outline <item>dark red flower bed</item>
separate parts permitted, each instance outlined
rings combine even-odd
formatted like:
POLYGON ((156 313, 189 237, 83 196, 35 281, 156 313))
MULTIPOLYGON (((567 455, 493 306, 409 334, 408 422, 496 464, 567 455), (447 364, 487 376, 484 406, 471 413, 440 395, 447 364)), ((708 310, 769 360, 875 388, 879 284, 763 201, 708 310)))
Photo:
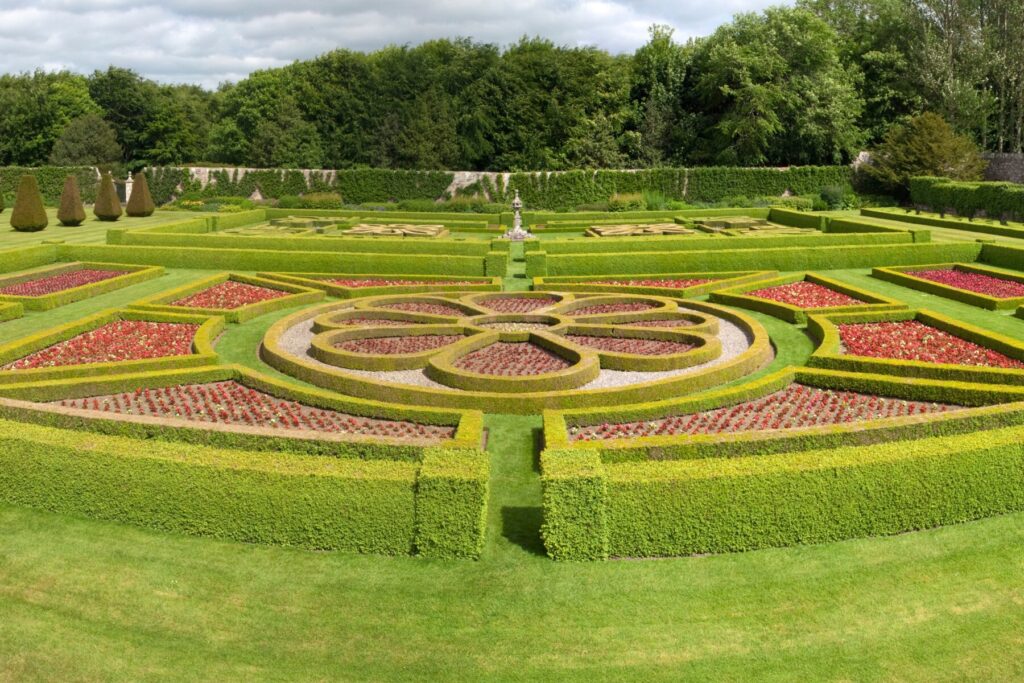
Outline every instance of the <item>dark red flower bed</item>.
POLYGON ((746 293, 749 296, 775 301, 804 309, 846 306, 865 304, 865 302, 825 286, 816 283, 805 281, 754 290, 746 293))
POLYGON ((656 304, 647 302, 629 302, 625 303, 613 303, 597 304, 572 310, 569 314, 578 316, 604 314, 636 312, 653 309, 658 307, 656 304))
POLYGON ((944 412, 961 408, 954 405, 896 399, 854 392, 826 390, 794 383, 785 389, 758 399, 723 408, 647 421, 605 424, 569 428, 572 441, 586 441, 651 436, 712 434, 767 430, 780 430, 865 421, 874 419, 944 412))
POLYGON ((464 311, 457 307, 439 303, 421 302, 399 302, 397 303, 385 304, 379 307, 385 309, 418 313, 430 314, 453 317, 462 317, 466 315, 464 311))
POLYGON ((623 322, 618 324, 625 326, 635 327, 656 328, 666 328, 685 327, 695 325, 694 321, 683 318, 675 318, 677 319, 653 320, 643 321, 623 322))
POLYGON ((458 358, 454 364, 459 369, 480 374, 500 376, 530 376, 559 371, 569 367, 570 363, 559 355, 529 342, 498 342, 458 358))
POLYGON ((115 362, 192 354, 192 342, 200 325, 143 321, 119 320, 53 345, 5 365, 4 370, 37 368, 105 362, 115 362))
POLYGON ((7 286, 0 289, 0 294, 16 296, 42 296, 93 283, 98 282, 125 275, 126 271, 92 269, 81 269, 73 271, 39 278, 7 286))
POLYGON ((1004 368, 1024 368, 1024 362, 1015 359, 920 322, 912 321, 868 323, 839 325, 839 334, 845 353, 856 356, 936 363, 1004 368))
POLYGON ((309 430, 329 433, 412 439, 444 440, 454 437, 455 427, 428 425, 410 422, 368 418, 313 407, 289 400, 283 400, 232 381, 139 390, 111 395, 56 401, 56 405, 111 413, 181 419, 192 421, 288 430, 309 430))
POLYGON ((689 279, 684 278, 680 279, 641 279, 607 280, 589 281, 583 284, 611 285, 627 287, 658 287, 676 289, 681 289, 714 281, 712 278, 693 278, 689 279))
POLYGON ((622 338, 570 334, 565 337, 576 344, 604 351, 642 355, 666 355, 686 352, 694 348, 694 345, 680 342, 648 339, 622 338))
POLYGON ((414 336, 382 337, 348 340, 335 344, 336 349, 355 353, 387 355, 417 353, 443 347, 465 338, 459 335, 418 335, 414 336))
POLYGON ((480 303, 486 307, 493 310, 504 313, 526 313, 558 303, 559 299, 554 297, 522 297, 511 296, 507 297, 498 297, 486 299, 480 303))
POLYGON ((334 321, 334 324, 349 326, 376 326, 387 327, 413 325, 421 324, 414 321, 407 321, 394 319, 380 318, 348 318, 334 321))
POLYGON ((287 296, 289 292, 229 280, 173 302, 169 305, 194 308, 225 310, 230 310, 257 303, 287 296))
POLYGON ((321 281, 348 288, 360 288, 394 286, 411 286, 432 285, 455 286, 478 285, 485 283, 477 281, 436 281, 405 279, 354 278, 325 278, 321 281))
POLYGON ((1024 283, 985 274, 953 269, 933 269, 908 272, 912 276, 960 289, 982 294, 996 298, 1007 298, 1024 297, 1024 283))

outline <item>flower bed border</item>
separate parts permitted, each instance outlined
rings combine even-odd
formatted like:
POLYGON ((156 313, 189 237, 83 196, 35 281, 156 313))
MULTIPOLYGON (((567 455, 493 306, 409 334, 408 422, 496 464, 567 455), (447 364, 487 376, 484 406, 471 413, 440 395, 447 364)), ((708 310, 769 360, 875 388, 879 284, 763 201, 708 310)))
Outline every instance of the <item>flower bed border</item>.
POLYGON ((223 317, 227 322, 241 323, 265 314, 303 304, 312 303, 323 300, 324 296, 323 291, 253 276, 228 272, 223 272, 197 280, 182 286, 133 302, 129 308, 133 310, 191 314, 223 317), (241 283, 273 289, 289 293, 285 296, 252 303, 233 309, 220 309, 171 305, 170 303, 230 280, 241 283))
POLYGON ((410 275, 317 273, 259 272, 257 276, 265 279, 298 285, 306 288, 319 289, 334 297, 347 299, 404 293, 408 294, 438 292, 465 291, 501 291, 501 277, 423 275, 410 275), (352 288, 329 283, 317 278, 392 279, 411 279, 427 281, 434 280, 441 282, 450 281, 454 279, 477 282, 471 285, 404 285, 352 288))
POLYGON ((534 277, 531 282, 533 291, 597 292, 631 294, 648 294, 684 298, 700 296, 719 289, 732 287, 747 282, 759 281, 778 275, 777 271, 772 270, 753 271, 695 272, 671 274, 643 275, 618 275, 562 276, 534 277), (683 288, 597 284, 592 282, 613 279, 706 279, 712 279, 708 282, 683 288))
POLYGON ((0 294, 0 302, 21 303, 26 310, 39 311, 47 311, 68 304, 97 296, 162 276, 166 272, 162 266, 145 266, 113 263, 83 262, 74 261, 67 263, 53 264, 30 270, 26 270, 0 275, 0 286, 5 286, 84 269, 123 271, 121 275, 40 296, 31 296, 0 294))
POLYGON ((802 272, 743 284, 739 286, 720 290, 711 293, 710 300, 715 303, 738 306, 771 315, 793 324, 801 325, 806 324, 809 315, 897 310, 904 310, 908 307, 903 302, 826 277, 814 272, 802 272), (805 281, 820 285, 866 302, 862 304, 830 307, 816 307, 804 309, 786 303, 749 295, 748 293, 765 288, 796 283, 805 281))
POLYGON ((913 271, 936 269, 951 269, 997 277, 1024 283, 1024 274, 1018 274, 992 267, 969 263, 944 263, 918 266, 878 267, 872 269, 871 276, 898 285, 990 310, 1008 310, 1024 305, 1024 297, 998 298, 913 276, 913 271))

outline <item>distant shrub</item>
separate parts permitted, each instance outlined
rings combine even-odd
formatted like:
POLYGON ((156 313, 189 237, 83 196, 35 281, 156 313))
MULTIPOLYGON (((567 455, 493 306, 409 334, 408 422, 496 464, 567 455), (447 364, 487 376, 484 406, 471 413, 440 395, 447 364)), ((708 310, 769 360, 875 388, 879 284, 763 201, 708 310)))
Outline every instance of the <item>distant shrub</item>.
POLYGON ((844 202, 847 192, 846 188, 838 185, 832 185, 821 188, 820 198, 825 202, 829 209, 839 209, 844 208, 844 202))
POLYGON ((664 210, 668 208, 668 200, 663 192, 656 190, 645 190, 642 194, 645 207, 648 210, 664 210))
POLYGON ((148 182, 144 173, 140 172, 134 175, 131 195, 128 199, 125 211, 128 216, 135 217, 147 217, 152 215, 156 208, 148 187, 148 182))
POLYGON ((64 189, 61 196, 60 205, 57 216, 60 223, 65 226, 77 226, 86 220, 86 216, 81 196, 76 177, 73 175, 68 175, 65 181, 64 189))
POLYGON ((15 230, 21 232, 36 232, 45 229, 48 224, 48 219, 36 178, 31 175, 23 175, 20 180, 10 221, 11 227, 15 230))
POLYGON ((644 197, 641 193, 623 193, 625 194, 616 193, 609 198, 608 203, 608 210, 612 212, 642 211, 645 208, 644 197))
POLYGON ((118 195, 111 175, 107 173, 102 176, 94 208, 94 213, 99 220, 104 221, 116 221, 122 214, 122 209, 118 195))
POLYGON ((310 193, 299 196, 293 195, 288 195, 280 197, 278 201, 278 207, 288 209, 340 209, 342 205, 342 199, 340 195, 336 193, 324 193, 310 193))

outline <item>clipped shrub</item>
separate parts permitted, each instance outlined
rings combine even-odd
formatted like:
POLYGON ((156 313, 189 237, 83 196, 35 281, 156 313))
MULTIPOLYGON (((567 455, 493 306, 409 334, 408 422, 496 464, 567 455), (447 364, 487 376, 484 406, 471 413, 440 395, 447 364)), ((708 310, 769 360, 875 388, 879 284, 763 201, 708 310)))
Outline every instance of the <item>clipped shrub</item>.
POLYGON ((294 196, 290 195, 281 197, 278 202, 278 208, 297 209, 339 209, 342 205, 342 198, 338 193, 319 192, 317 193, 310 193, 300 196, 294 196))
POLYGON ((156 208, 152 197, 148 187, 148 182, 144 173, 140 172, 134 175, 131 195, 129 198, 125 210, 126 214, 131 217, 147 217, 152 215, 156 208))
POLYGON ((13 229, 20 232, 36 232, 45 229, 48 224, 48 219, 37 182, 34 176, 28 174, 21 176, 11 216, 10 222, 13 229))
POLYGON ((77 180, 74 175, 68 175, 65 180, 64 189, 61 196, 60 205, 57 216, 60 223, 65 226, 77 226, 86 220, 86 216, 77 180))
POLYGON ((94 208, 94 214, 99 220, 106 221, 116 221, 122 214, 122 210, 113 180, 112 176, 108 173, 102 176, 94 208))
POLYGON ((616 193, 611 196, 608 201, 608 205, 609 211, 613 212, 636 211, 645 209, 644 196, 640 193, 632 193, 624 194, 616 193))
POLYGON ((821 199, 825 202, 830 209, 839 209, 844 207, 844 200, 848 189, 838 185, 830 185, 822 188, 820 195, 821 199))
POLYGON ((5 208, 4 197, 2 192, 0 192, 0 213, 2 213, 3 212, 5 208))

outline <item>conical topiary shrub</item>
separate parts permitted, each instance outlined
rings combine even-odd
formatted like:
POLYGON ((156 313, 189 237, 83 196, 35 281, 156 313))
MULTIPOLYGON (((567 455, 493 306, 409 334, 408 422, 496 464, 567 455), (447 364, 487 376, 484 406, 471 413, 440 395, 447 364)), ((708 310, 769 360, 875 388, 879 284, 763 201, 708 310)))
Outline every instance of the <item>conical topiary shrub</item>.
POLYGON ((20 232, 34 232, 43 230, 48 224, 48 219, 35 176, 29 175, 23 175, 20 179, 10 221, 12 228, 20 232))
POLYGON ((131 217, 146 217, 152 215, 155 210, 155 205, 148 187, 148 183, 145 175, 142 171, 134 175, 132 189, 132 191, 126 206, 126 214, 131 217))
POLYGON ((86 219, 86 215, 75 175, 68 175, 66 178, 58 212, 57 217, 60 223, 65 226, 78 226, 86 219))
POLYGON ((5 207, 3 194, 4 193, 0 192, 0 213, 4 212, 5 207))
POLYGON ((111 175, 108 173, 102 176, 94 208, 94 213, 97 218, 102 221, 116 221, 122 214, 122 210, 115 186, 111 175))

